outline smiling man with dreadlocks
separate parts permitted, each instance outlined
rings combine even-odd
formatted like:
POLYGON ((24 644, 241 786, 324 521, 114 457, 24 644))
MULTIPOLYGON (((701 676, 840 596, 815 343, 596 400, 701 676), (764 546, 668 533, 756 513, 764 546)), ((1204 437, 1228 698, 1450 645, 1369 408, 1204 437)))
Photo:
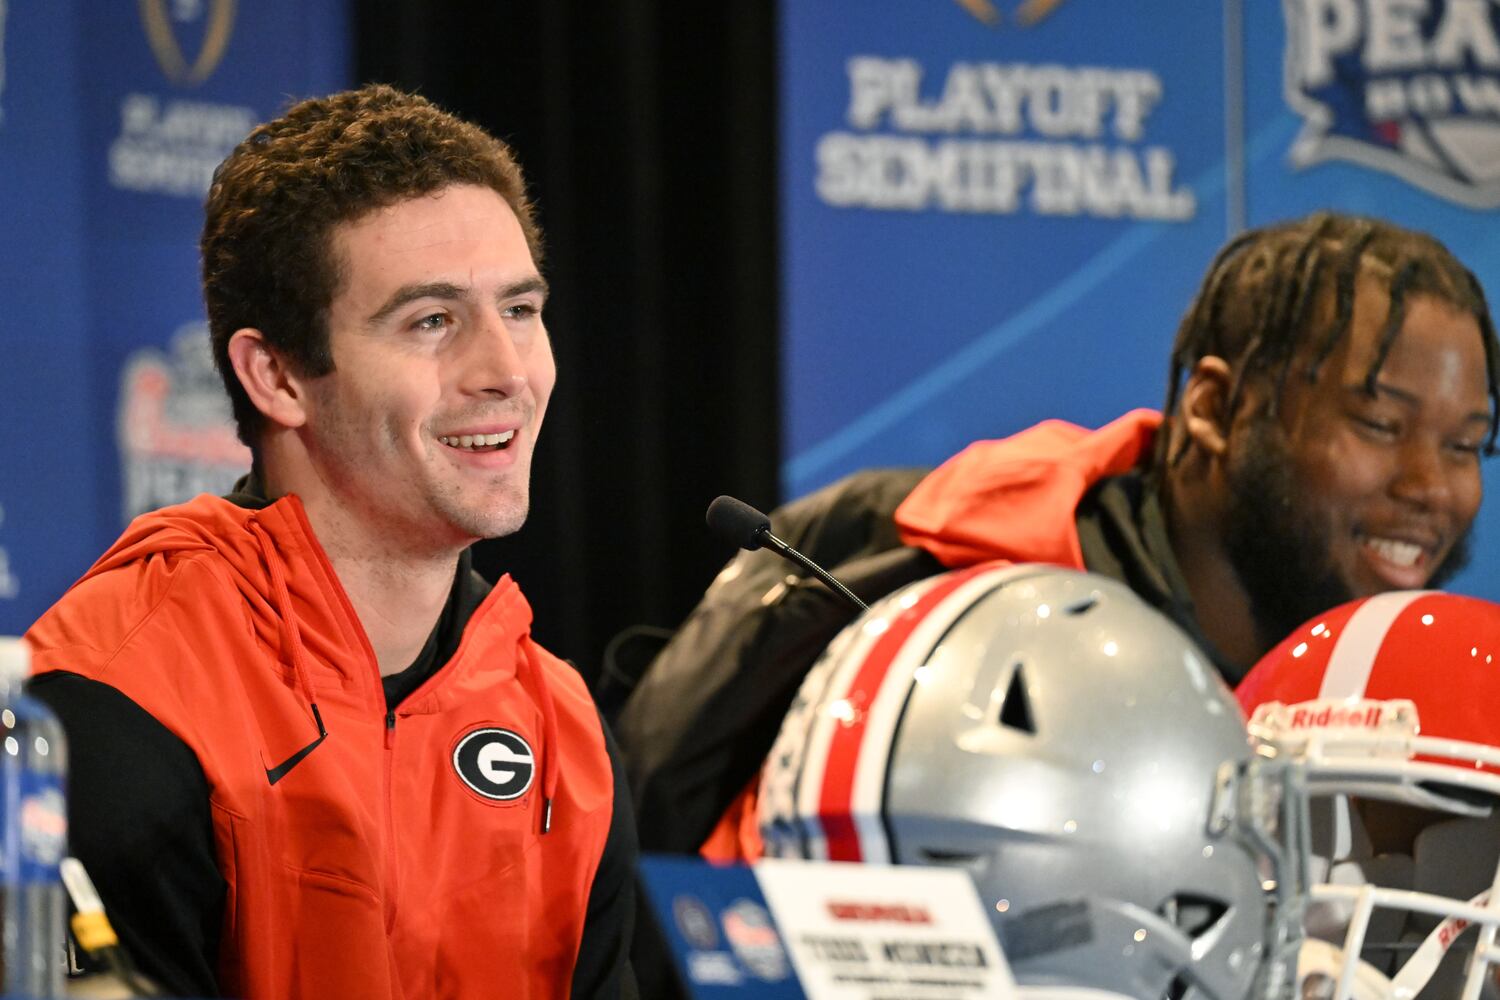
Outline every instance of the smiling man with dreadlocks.
MULTIPOLYGON (((1321 215, 1245 234, 1222 251, 1180 328, 1172 356, 1165 431, 1156 437, 1142 492, 1159 498, 1172 547, 1156 561, 1166 570, 1179 569, 1182 584, 1162 607, 1185 625, 1194 625, 1231 681, 1301 621, 1342 601, 1386 590, 1440 585, 1463 566, 1481 495, 1479 456, 1494 450, 1498 355, 1494 326, 1477 280, 1436 239, 1373 220, 1321 215)), ((1105 483, 1096 495, 1108 496, 1118 485, 1105 483)))
MULTIPOLYGON (((1481 497, 1480 457, 1493 449, 1497 415, 1497 339, 1482 290, 1472 274, 1433 238, 1373 219, 1321 214, 1244 233, 1219 252, 1183 321, 1172 350, 1166 414, 1137 410, 1094 432, 1053 420, 1003 440, 976 442, 932 472, 883 470, 861 473, 775 512, 774 531, 834 571, 867 601, 937 570, 996 559, 1069 565, 1120 579, 1199 640, 1230 684, 1299 622, 1342 601, 1387 590, 1437 585, 1461 567, 1481 497)), ((741 553, 646 672, 621 713, 618 728, 636 795, 642 847, 735 856, 755 824, 751 785, 807 667, 850 616, 844 605, 816 581, 788 579, 788 567, 771 553, 741 553)))

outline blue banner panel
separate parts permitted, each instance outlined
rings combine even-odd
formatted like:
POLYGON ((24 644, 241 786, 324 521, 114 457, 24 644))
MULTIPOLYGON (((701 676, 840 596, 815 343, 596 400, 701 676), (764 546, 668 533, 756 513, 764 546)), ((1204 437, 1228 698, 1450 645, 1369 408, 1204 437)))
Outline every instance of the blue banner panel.
POLYGON ((96 544, 96 470, 112 436, 91 394, 84 261, 81 136, 77 125, 81 49, 78 4, 67 0, 43 3, 0 0, 0 351, 0 594, 0 633, 18 632, 85 568, 96 544))
POLYGON ((13 360, 3 374, 7 417, 0 439, 0 575, 0 632, 20 631, 55 599, 136 513, 208 491, 223 492, 248 466, 248 451, 235 440, 223 391, 212 368, 199 289, 197 241, 211 171, 256 122, 275 116, 290 100, 348 86, 349 34, 345 1, 112 0, 86 5, 10 3, 10 23, 0 38, 7 84, 0 95, 0 198, 7 198, 0 244, 5 256, 6 348, 13 360), (29 213, 49 219, 45 225, 11 226, 29 213), (46 317, 45 324, 16 324, 24 316, 46 317))
POLYGON ((853 0, 782 7, 785 493, 797 495, 862 466, 938 462, 971 440, 1003 435, 1048 416, 1096 424, 1163 397, 1167 351, 1180 315, 1225 230, 1223 22, 1219 5, 1063 0, 993 3, 983 0, 895 0, 875 7, 853 0))

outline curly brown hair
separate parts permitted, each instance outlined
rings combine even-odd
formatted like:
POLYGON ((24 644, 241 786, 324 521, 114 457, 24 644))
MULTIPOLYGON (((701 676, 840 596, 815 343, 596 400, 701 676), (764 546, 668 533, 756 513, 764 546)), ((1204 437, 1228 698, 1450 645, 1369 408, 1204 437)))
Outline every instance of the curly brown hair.
POLYGON ((254 450, 262 418, 236 376, 228 355, 229 338, 239 329, 256 328, 298 374, 315 377, 333 371, 326 315, 344 276, 331 244, 335 227, 397 202, 465 183, 494 189, 514 211, 538 267, 541 263, 541 239, 520 167, 508 146, 483 130, 444 111, 425 99, 382 84, 295 103, 279 118, 256 127, 216 170, 205 207, 205 223, 200 241, 203 287, 214 359, 230 399, 239 437, 254 450))

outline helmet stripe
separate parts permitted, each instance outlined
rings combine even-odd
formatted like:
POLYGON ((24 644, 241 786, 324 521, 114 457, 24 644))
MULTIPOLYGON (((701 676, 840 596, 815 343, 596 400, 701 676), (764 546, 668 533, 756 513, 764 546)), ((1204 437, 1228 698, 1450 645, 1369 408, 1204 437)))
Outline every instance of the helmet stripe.
MULTIPOLYGON (((851 625, 831 642, 809 675, 799 696, 807 698, 814 707, 807 725, 806 743, 801 753, 794 782, 792 820, 804 841, 807 858, 827 861, 827 842, 819 811, 830 742, 843 723, 826 709, 837 701, 846 700, 857 665, 863 663, 878 637, 872 629, 851 625)), ((941 577, 933 577, 914 584, 911 592, 918 594, 941 582, 941 577)))
POLYGON ((906 693, 905 687, 880 700, 888 670, 912 634, 924 623, 930 611, 978 575, 996 572, 996 565, 988 562, 944 577, 909 607, 897 614, 872 646, 844 696, 853 712, 833 732, 828 748, 819 808, 830 861, 888 861, 883 830, 857 828, 855 810, 864 812, 878 824, 885 768, 897 718, 906 693), (869 768, 877 768, 878 781, 870 781, 869 768))
POLYGON ((1374 596, 1359 606, 1348 620, 1338 638, 1324 674, 1319 697, 1324 699, 1363 698, 1375 662, 1389 629, 1402 612, 1415 601, 1435 591, 1394 591, 1374 596))

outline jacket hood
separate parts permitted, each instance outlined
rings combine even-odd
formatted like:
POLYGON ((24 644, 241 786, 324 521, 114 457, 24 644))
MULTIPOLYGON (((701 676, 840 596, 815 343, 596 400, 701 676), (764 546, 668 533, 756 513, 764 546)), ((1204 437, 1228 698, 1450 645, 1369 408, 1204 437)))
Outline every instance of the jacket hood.
MULTIPOLYGON (((204 494, 188 502, 145 513, 133 519, 119 539, 90 567, 83 579, 156 556, 187 555, 203 552, 217 552, 238 569, 252 569, 261 561, 260 548, 247 523, 260 512, 235 505, 226 500, 204 494)), ((285 499, 295 505, 293 497, 285 499)))
POLYGON ((1153 410, 1135 409, 1095 432, 1060 420, 1047 421, 1008 438, 973 443, 924 478, 893 515, 904 543, 927 550, 946 566, 957 567, 995 559, 1082 566, 1083 558, 1074 521, 1078 503, 1094 482, 1131 470, 1148 452, 1163 417, 1153 410))
POLYGON ((224 498, 202 495, 190 501, 144 514, 134 519, 114 545, 93 565, 75 587, 104 574, 131 566, 144 568, 157 561, 165 568, 209 555, 216 572, 224 573, 243 601, 248 626, 264 645, 279 652, 309 701, 327 693, 336 697, 370 699, 375 656, 343 589, 315 537, 298 497, 289 494, 259 510, 242 507, 224 498))

